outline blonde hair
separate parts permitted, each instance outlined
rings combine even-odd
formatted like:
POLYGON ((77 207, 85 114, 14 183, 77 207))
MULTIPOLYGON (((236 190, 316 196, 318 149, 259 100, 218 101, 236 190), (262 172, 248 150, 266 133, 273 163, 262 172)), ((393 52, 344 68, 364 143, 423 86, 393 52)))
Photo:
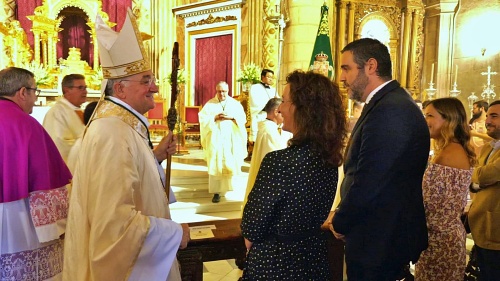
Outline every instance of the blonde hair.
POLYGON ((452 142, 458 142, 464 149, 471 165, 474 166, 477 162, 474 150, 470 143, 470 129, 466 117, 465 109, 461 101, 455 98, 441 98, 430 101, 428 105, 432 105, 445 121, 441 128, 440 133, 442 138, 435 140, 435 155, 439 155, 442 150, 452 142))

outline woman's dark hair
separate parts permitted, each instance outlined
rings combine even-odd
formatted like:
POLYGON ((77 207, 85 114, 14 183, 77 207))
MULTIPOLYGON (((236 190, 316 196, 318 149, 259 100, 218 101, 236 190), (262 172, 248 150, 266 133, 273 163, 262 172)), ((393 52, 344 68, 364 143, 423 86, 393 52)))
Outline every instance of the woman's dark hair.
POLYGON ((322 75, 311 71, 305 72, 297 70, 288 75, 286 80, 290 88, 290 100, 295 107, 294 118, 296 131, 294 133, 293 137, 289 142, 289 146, 306 144, 310 144, 313 150, 319 154, 327 164, 338 167, 343 163, 343 149, 345 145, 345 139, 347 135, 347 124, 346 115, 338 85, 322 75))

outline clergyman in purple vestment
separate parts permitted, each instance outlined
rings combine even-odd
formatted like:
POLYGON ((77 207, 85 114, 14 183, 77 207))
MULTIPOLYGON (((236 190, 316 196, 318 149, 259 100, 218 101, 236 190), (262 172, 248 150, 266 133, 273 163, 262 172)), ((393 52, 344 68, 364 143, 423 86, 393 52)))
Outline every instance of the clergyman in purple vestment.
POLYGON ((0 264, 2 280, 62 280, 63 244, 60 237, 64 232, 68 206, 66 185, 71 181, 71 175, 51 138, 39 123, 30 115, 39 92, 32 72, 21 68, 10 67, 0 71, 0 264))

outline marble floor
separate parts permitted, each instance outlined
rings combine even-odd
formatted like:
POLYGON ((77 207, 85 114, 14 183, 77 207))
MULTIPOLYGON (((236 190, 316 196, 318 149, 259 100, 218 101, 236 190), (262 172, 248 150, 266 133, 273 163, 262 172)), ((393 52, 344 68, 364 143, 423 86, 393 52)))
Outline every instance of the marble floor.
MULTIPOLYGON (((208 176, 206 163, 203 159, 203 153, 201 149, 190 149, 187 154, 177 155, 172 157, 171 175, 171 185, 177 198, 178 202, 171 204, 171 212, 173 220, 180 223, 185 222, 198 222, 214 220, 223 220, 241 217, 241 207, 245 192, 248 175, 249 163, 245 162, 242 168, 242 174, 234 180, 234 190, 229 192, 222 198, 220 203, 215 204, 211 202, 212 194, 208 194, 208 176)), ((205 262, 203 265, 203 281, 236 281, 241 277, 242 271, 238 269, 233 260, 220 260, 222 261, 205 262)), ((467 241, 466 246, 469 253, 474 243, 469 234, 467 241)), ((343 280, 347 280, 345 276, 343 280)))
MULTIPOLYGON (((244 163, 242 170, 242 174, 235 179, 233 190, 229 192, 222 198, 220 203, 215 204, 211 202, 212 194, 208 194, 208 176, 206 163, 203 159, 203 152, 199 149, 191 149, 188 154, 173 156, 171 170, 171 185, 177 198, 178 202, 171 204, 171 212, 173 220, 180 223, 185 222, 198 222, 214 220, 220 220, 237 218, 241 217, 241 207, 245 192, 248 175, 249 163, 244 163)), ((203 265, 203 281, 236 281, 242 276, 242 271, 238 269, 234 260, 222 260, 218 261, 206 262, 203 265)))

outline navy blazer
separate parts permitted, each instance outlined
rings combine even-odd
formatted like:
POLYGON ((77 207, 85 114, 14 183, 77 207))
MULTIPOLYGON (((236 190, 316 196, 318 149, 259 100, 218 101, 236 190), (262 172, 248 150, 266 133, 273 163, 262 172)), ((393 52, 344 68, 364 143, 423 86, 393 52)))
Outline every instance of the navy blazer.
POLYGON ((422 180, 428 159, 430 142, 429 131, 422 113, 410 96, 397 81, 391 81, 376 93, 368 104, 364 106, 362 113, 352 132, 346 152, 344 167, 345 177, 341 186, 341 202, 333 220, 333 224, 335 231, 345 235, 346 243, 346 262, 353 261, 372 267, 382 266, 387 262, 398 265, 408 264, 410 260, 416 262, 420 254, 428 245, 427 228, 422 193, 422 180))

